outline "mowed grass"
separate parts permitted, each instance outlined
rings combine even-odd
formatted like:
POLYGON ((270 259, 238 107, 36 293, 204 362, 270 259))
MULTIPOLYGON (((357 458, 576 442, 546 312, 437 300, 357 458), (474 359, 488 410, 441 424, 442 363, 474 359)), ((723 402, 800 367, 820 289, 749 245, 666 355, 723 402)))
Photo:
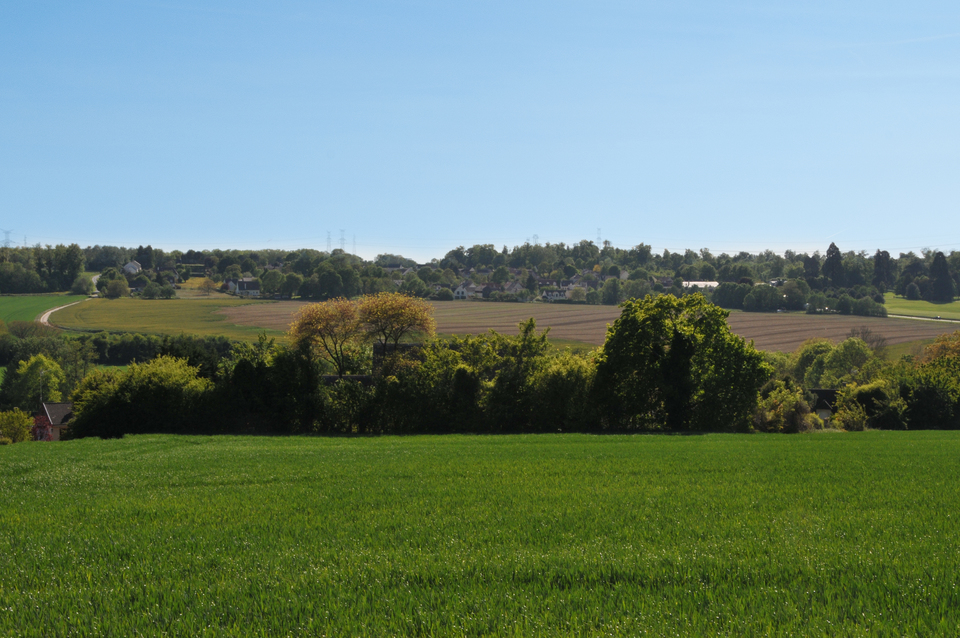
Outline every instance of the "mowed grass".
MULTIPOLYGON (((550 339, 564 345, 600 346, 605 340, 607 327, 620 316, 620 307, 535 303, 490 303, 462 301, 433 303, 439 334, 480 334, 492 329, 505 334, 518 334, 518 323, 534 316, 540 329, 550 326, 550 339)), ((952 324, 902 319, 888 319, 835 315, 808 315, 804 313, 751 313, 735 311, 729 315, 728 323, 733 331, 748 340, 753 340, 758 349, 792 352, 807 339, 821 337, 837 342, 846 338, 851 329, 865 326, 886 337, 891 345, 933 338, 945 332, 951 332, 958 327, 952 324)), ((221 311, 235 324, 266 327, 275 330, 286 330, 301 302, 278 302, 278 303, 226 308, 221 311)))
POLYGON ((5 295, 0 297, 0 320, 5 322, 16 321, 34 321, 44 312, 53 308, 86 299, 82 296, 52 295, 5 295))
POLYGON ((960 301, 954 301, 950 303, 933 303, 921 300, 909 300, 905 298, 896 296, 892 293, 885 293, 885 303, 888 313, 902 315, 947 319, 960 321, 960 301))
MULTIPOLYGON (((203 336, 224 336, 231 339, 255 341, 263 328, 235 324, 218 311, 226 308, 267 303, 241 299, 218 294, 209 297, 196 299, 146 300, 135 298, 107 299, 92 299, 56 312, 50 318, 51 323, 68 330, 136 332, 152 334, 191 334, 203 336)), ((283 336, 275 331, 267 329, 269 336, 283 336)))
POLYGON ((330 438, 136 436, 120 440, 12 445, 0 451, 0 635, 379 636, 624 636, 707 635, 952 636, 960 622, 960 432, 869 432, 806 435, 612 436, 565 435, 330 438))

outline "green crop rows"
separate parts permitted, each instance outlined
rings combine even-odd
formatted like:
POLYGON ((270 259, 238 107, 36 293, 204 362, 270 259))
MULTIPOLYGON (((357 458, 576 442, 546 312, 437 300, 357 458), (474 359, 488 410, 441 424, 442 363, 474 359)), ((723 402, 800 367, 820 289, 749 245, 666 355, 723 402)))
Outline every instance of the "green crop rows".
POLYGON ((388 635, 737 635, 922 636, 953 635, 960 623, 960 432, 870 432, 784 436, 464 436, 354 439, 146 436, 49 444, 27 443, 0 448, 0 635, 176 635, 181 636, 388 635))

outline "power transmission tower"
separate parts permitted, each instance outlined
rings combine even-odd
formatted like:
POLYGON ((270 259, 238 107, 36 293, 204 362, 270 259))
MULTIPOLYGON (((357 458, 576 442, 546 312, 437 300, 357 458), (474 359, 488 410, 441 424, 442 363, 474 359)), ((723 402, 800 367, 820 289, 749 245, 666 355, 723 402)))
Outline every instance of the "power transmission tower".
POLYGON ((4 248, 8 248, 12 245, 12 241, 10 237, 13 231, 11 230, 6 230, 0 229, 0 232, 3 232, 5 236, 3 243, 4 248))
POLYGON ((345 252, 345 231, 344 229, 340 229, 340 248, 342 252, 345 252))
POLYGON ((597 235, 596 244, 599 246, 602 242, 601 232, 601 228, 597 227, 597 235))
POLYGON ((332 244, 331 233, 329 230, 327 233, 327 252, 330 253, 332 252, 332 244))
POLYGON ((533 244, 536 245, 534 246, 539 245, 539 238, 538 234, 534 234, 533 237, 533 244))

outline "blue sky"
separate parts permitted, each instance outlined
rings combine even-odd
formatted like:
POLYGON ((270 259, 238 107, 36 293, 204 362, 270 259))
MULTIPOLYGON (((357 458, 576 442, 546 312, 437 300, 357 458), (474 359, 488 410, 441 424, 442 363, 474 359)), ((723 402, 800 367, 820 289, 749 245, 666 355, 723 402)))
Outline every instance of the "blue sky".
POLYGON ((78 3, 40 0, 0 5, 0 225, 16 243, 150 244, 165 248, 327 248, 327 238, 367 257, 389 252, 426 260, 460 244, 580 241, 600 236, 624 248, 644 241, 658 251, 709 248, 714 252, 824 250, 834 240, 842 250, 960 250, 960 3, 954 2, 355 2, 131 1, 78 3))

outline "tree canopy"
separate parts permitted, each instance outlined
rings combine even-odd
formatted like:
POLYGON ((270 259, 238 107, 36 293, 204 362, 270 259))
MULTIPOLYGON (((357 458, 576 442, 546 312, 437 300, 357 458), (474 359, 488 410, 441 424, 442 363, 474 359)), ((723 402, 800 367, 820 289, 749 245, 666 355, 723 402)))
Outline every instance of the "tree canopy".
POLYGON ((298 348, 316 350, 333 364, 339 377, 346 374, 350 346, 361 338, 363 331, 357 303, 341 297, 319 303, 303 306, 296 314, 289 331, 291 339, 298 348))
POLYGON ((714 430, 746 427, 757 403, 759 387, 769 378, 770 371, 759 352, 731 332, 726 322, 727 312, 709 303, 700 293, 678 298, 668 295, 625 301, 621 315, 608 330, 606 341, 598 357, 595 390, 601 394, 598 400, 613 427, 665 428, 673 430, 714 430))
POLYGON ((433 316, 433 307, 427 302, 419 298, 396 293, 381 292, 361 298, 359 305, 360 320, 369 336, 383 345, 391 343, 396 347, 402 338, 409 334, 418 333, 428 338, 433 336, 436 326, 433 316))

